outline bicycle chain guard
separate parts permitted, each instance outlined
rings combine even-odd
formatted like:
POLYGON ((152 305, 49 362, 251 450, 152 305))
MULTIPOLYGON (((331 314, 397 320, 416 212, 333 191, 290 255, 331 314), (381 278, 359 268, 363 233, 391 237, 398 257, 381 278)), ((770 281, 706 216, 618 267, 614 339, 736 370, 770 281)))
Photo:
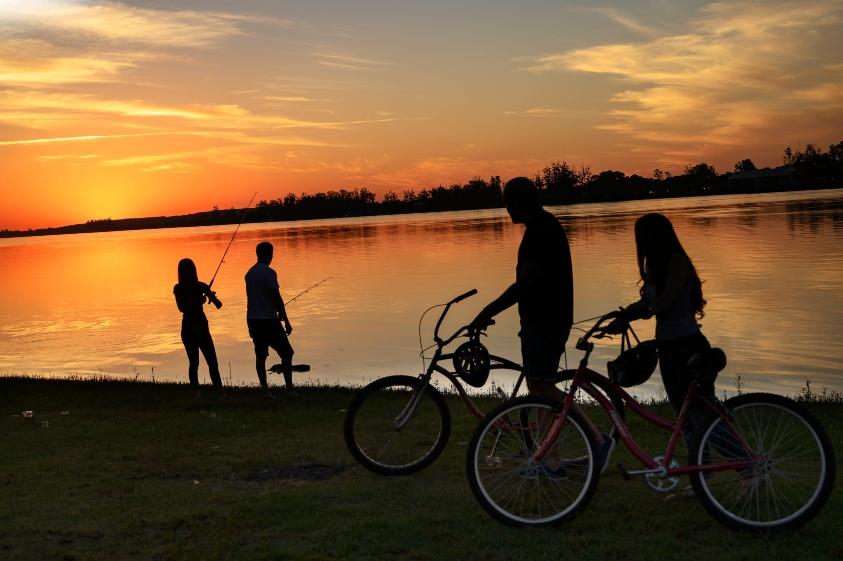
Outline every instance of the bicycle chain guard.
POLYGON ((458 346, 453 355, 453 363, 455 371, 467 384, 476 387, 480 387, 484 385, 488 378, 490 370, 490 359, 488 351, 484 345, 477 339, 472 338, 458 346))
MULTIPOLYGON (((666 493, 675 489, 679 482, 679 478, 674 476, 668 477, 661 477, 657 474, 650 473, 645 475, 645 482, 651 489, 657 492, 666 493)), ((653 458, 659 465, 663 465, 664 455, 658 455, 653 458)), ((675 459, 671 459, 670 465, 667 467, 672 468, 680 467, 678 463, 675 459)))

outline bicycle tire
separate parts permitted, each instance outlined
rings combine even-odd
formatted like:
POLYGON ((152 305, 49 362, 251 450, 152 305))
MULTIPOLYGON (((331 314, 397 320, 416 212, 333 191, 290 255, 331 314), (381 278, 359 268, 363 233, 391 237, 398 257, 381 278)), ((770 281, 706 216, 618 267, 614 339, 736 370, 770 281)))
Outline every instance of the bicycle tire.
MULTIPOLYGON (((773 394, 753 393, 726 400, 725 406, 735 426, 751 450, 763 459, 752 467, 739 470, 691 474, 691 482, 696 495, 709 513, 722 523, 732 528, 759 532, 794 529, 806 523, 817 514, 829 498, 835 477, 836 466, 833 448, 825 430, 810 413, 790 399, 773 394)), ((719 415, 707 425, 692 455, 692 460, 698 465, 734 460, 737 456, 734 433, 719 415)))
POLYGON ((396 429, 393 422, 408 404, 411 396, 421 388, 422 382, 419 378, 397 375, 379 379, 369 384, 356 394, 347 410, 344 421, 344 435, 347 447, 356 461, 369 470, 382 475, 393 476, 415 473, 431 464, 442 453, 450 435, 451 417, 447 404, 440 392, 428 384, 424 387, 424 393, 410 419, 400 429, 396 429))
MULTIPOLYGON (((615 441, 619 441, 619 437, 618 432, 611 418, 600 408, 600 411, 605 414, 601 416, 607 422, 594 423, 602 432, 611 436, 615 441)), ((612 393, 606 393, 606 395, 616 410, 620 419, 625 422, 626 418, 625 411, 625 405, 622 399, 612 393)), ((557 383, 569 382, 573 380, 576 370, 564 370, 558 372, 556 382, 557 383)))
POLYGON ((532 458, 536 446, 530 447, 528 442, 542 442, 542 417, 558 410, 552 401, 525 396, 501 404, 486 415, 474 432, 470 441, 466 460, 467 474, 473 495, 485 510, 495 519, 513 526, 537 526, 561 523, 575 516, 591 499, 600 476, 600 470, 595 461, 597 448, 592 434, 580 414, 575 411, 571 412, 545 462, 534 464, 532 458), (523 424, 525 409, 529 423, 523 424), (525 430, 531 434, 531 438, 523 438, 525 430), (557 467, 550 467, 554 458, 557 467))

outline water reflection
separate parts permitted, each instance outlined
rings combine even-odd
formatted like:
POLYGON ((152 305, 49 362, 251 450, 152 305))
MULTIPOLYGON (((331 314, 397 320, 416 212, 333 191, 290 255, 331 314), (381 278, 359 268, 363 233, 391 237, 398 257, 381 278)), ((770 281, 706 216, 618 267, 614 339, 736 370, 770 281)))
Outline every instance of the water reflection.
MULTIPOLYGON (((733 392, 735 374, 741 373, 746 389, 794 393, 811 377, 815 388, 843 389, 839 361, 843 346, 837 335, 843 326, 843 191, 829 191, 582 205, 551 208, 567 229, 571 243, 575 278, 575 317, 591 317, 634 299, 638 291, 632 225, 646 211, 667 213, 700 271, 708 304, 703 322, 706 335, 729 354, 729 364, 719 387, 733 392)), ((273 266, 278 272, 283 294, 288 298, 327 276, 333 278, 293 303, 289 309, 297 358, 314 366, 310 376, 324 382, 362 382, 393 373, 419 371, 417 320, 423 309, 476 286, 481 294, 456 306, 449 316, 450 328, 468 321, 512 280, 522 227, 512 225, 502 209, 496 210, 245 225, 239 232, 214 287, 226 306, 207 310, 224 380, 255 385, 252 345, 246 330, 244 275, 255 259, 255 243, 267 239, 277 248, 273 266)), ((207 227, 0 240, 0 373, 67 373, 84 372, 151 377, 186 381, 186 362, 179 337, 180 317, 172 297, 178 259, 192 256, 203 279, 211 275, 230 238, 232 227, 207 227)), ((499 317, 486 342, 496 354, 518 359, 517 318, 512 309, 499 317)), ((594 355, 593 365, 599 369, 618 352, 615 344, 604 341, 594 355)), ((658 393, 656 380, 639 389, 642 396, 658 393)), ((434 325, 424 323, 421 334, 426 342, 434 325)), ((573 334, 569 346, 571 365, 580 357, 573 348, 573 334)), ((654 326, 645 324, 638 332, 648 337, 654 326)), ((504 375, 496 381, 507 386, 512 380, 504 375)))

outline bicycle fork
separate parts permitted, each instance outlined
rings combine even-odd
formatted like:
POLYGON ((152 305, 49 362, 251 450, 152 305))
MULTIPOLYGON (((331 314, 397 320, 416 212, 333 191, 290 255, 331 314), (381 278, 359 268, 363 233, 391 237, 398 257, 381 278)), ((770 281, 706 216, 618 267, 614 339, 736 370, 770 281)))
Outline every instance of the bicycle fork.
POLYGON ((393 426, 396 431, 400 431, 412 417, 421 401, 429 382, 429 377, 423 377, 423 383, 413 394, 410 399, 398 415, 393 420, 393 426))

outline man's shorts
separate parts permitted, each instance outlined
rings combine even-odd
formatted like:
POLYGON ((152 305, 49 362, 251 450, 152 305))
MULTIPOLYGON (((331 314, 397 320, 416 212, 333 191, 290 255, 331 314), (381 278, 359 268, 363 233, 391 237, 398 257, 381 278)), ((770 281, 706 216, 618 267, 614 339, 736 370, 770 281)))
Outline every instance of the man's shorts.
POLYGON ((520 332, 523 369, 526 379, 540 381, 555 382, 560 360, 565 349, 565 345, 570 332, 570 326, 545 326, 523 325, 520 332))
POLYGON ((293 355, 293 349, 284 330, 280 319, 247 319, 248 329, 254 344, 255 354, 257 358, 267 358, 269 353, 268 349, 272 347, 281 357, 293 355))

